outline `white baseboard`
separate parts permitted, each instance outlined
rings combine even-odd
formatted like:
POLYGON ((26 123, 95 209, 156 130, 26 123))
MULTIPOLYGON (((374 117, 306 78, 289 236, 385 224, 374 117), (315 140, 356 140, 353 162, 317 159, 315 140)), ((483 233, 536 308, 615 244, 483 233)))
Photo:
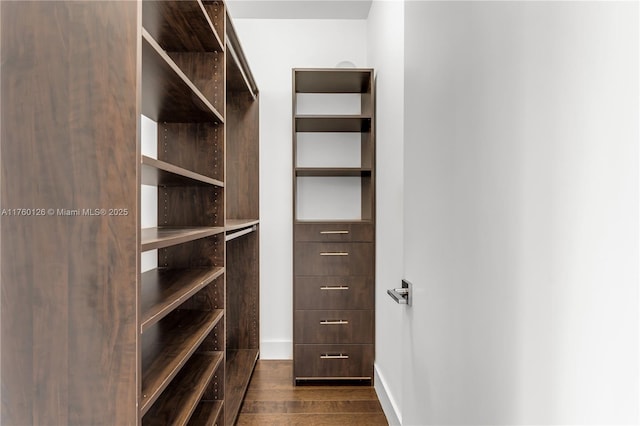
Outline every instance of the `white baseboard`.
POLYGON ((402 425, 400 412, 396 402, 392 395, 388 391, 387 383, 379 371, 377 365, 374 365, 374 387, 377 395, 390 426, 398 426, 402 425))
POLYGON ((293 360, 293 346, 292 341, 261 341, 260 346, 260 359, 269 360, 293 360))

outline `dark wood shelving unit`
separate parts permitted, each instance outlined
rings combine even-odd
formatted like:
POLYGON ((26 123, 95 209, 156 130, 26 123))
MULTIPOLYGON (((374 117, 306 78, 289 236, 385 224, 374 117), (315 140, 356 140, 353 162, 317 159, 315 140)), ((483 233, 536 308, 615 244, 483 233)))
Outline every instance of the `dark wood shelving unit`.
POLYGON ((142 419, 142 426, 186 425, 190 419, 213 376, 215 371, 224 360, 224 352, 202 352, 193 355, 188 362, 142 419))
MULTIPOLYGON (((371 384, 373 380, 375 297, 375 90, 372 69, 293 69, 293 193, 294 313, 294 384, 304 384, 330 380, 352 381, 359 384, 371 384), (360 167, 317 167, 300 167, 298 160, 298 135, 302 132, 360 132, 360 167), (359 115, 298 115, 298 97, 299 93, 326 94, 360 94, 359 115), (329 205, 337 186, 343 185, 350 190, 359 192, 359 216, 353 213, 355 206, 350 206, 346 209, 335 203, 333 211, 324 210, 325 218, 305 214, 310 205, 298 204, 318 196, 329 205), (300 191, 308 191, 314 186, 303 186, 299 177, 312 182, 326 192, 311 195, 300 191), (350 179, 321 179, 325 177, 346 177, 350 179), (359 178, 359 188, 353 184, 354 178, 359 178), (326 291, 337 287, 341 291, 326 291)), ((339 156, 339 152, 323 152, 323 159, 339 156)), ((337 144, 318 145, 317 149, 336 149, 337 144)))
POLYGON ((2 176, 22 176, 33 169, 41 172, 1 190, 3 206, 63 209, 105 208, 124 214, 75 217, 48 215, 28 223, 18 220, 2 228, 2 257, 3 287, 1 328, 3 370, 1 424, 155 425, 233 424, 246 388, 235 383, 248 383, 259 352, 259 271, 258 90, 223 0, 0 2, 3 57, 12 59, 2 69, 3 102, 2 107, 3 135, 22 143, 2 143, 2 176), (141 114, 156 124, 156 141, 142 141, 142 133, 149 129, 141 114), (148 207, 147 195, 155 189, 157 204, 148 207), (252 352, 241 364, 236 353, 252 352), (226 242, 228 232, 236 237, 226 242))
POLYGON ((142 376, 141 413, 143 416, 162 392, 185 364, 211 331, 223 317, 224 311, 221 309, 204 312, 186 310, 174 312, 153 328, 142 334, 142 376))
POLYGON ((167 247, 215 235, 224 232, 224 227, 191 227, 187 228, 167 227, 159 227, 155 228, 148 228, 142 229, 141 235, 142 237, 141 250, 144 251, 167 247))
POLYGON ((371 72, 367 69, 302 69, 296 76, 296 93, 332 93, 336 94, 347 93, 368 93, 371 82, 371 72))
POLYGON ((142 315, 141 328, 142 333, 170 313, 186 300, 224 273, 224 267, 182 269, 158 268, 142 273, 141 308, 142 315))
POLYGON ((162 161, 142 155, 142 184, 153 186, 200 186, 211 185, 221 187, 225 187, 223 182, 162 161))
POLYGON ((371 124, 371 117, 363 115, 298 115, 294 117, 295 123, 295 132, 365 132, 369 131, 371 124))

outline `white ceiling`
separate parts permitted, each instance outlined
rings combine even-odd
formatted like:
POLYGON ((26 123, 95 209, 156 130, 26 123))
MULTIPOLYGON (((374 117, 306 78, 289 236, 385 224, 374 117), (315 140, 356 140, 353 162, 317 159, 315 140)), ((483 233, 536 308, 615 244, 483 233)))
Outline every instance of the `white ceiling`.
POLYGON ((234 19, 243 18, 268 19, 367 19, 372 0, 343 0, 339 1, 333 0, 230 0, 226 2, 230 14, 234 19))

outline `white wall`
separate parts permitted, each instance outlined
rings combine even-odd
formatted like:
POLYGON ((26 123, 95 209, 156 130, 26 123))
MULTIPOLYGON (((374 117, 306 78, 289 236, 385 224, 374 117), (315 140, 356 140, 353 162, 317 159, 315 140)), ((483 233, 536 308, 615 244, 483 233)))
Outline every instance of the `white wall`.
POLYGON ((405 3, 405 207, 422 226, 405 232, 405 256, 407 277, 423 284, 414 306, 426 320, 413 333, 415 369, 405 374, 402 408, 403 424, 634 424, 638 422, 638 112, 638 2, 413 2, 405 3))
POLYGON ((292 138, 291 107, 292 67, 333 67, 344 61, 349 61, 360 67, 366 66, 366 20, 320 20, 236 19, 234 24, 260 90, 260 175, 261 257, 260 267, 261 281, 261 358, 266 359, 292 359, 292 323, 292 138))
POLYGON ((402 359, 402 323, 403 307, 393 302, 386 293, 387 288, 400 287, 403 276, 402 227, 403 184, 404 62, 404 3, 400 1, 373 1, 367 24, 367 53, 368 65, 376 69, 376 97, 377 201, 376 220, 377 224, 376 247, 376 377, 375 386, 390 424, 400 424, 400 404, 402 400, 402 378, 400 374, 402 359))

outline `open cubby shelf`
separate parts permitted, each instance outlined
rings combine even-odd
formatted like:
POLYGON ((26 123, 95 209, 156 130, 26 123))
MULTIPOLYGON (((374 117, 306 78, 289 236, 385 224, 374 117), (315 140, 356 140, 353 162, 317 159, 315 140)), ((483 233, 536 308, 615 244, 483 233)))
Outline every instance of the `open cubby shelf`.
POLYGON ((259 356, 259 351, 256 349, 228 349, 226 363, 226 376, 225 387, 226 391, 231 393, 234 397, 227 400, 226 402, 229 412, 235 413, 235 417, 226 423, 234 425, 241 406, 244 395, 248 387, 252 373, 259 356))
POLYGON ((217 421, 219 419, 223 409, 223 401, 214 401, 206 400, 200 402, 190 419, 188 425, 192 426, 211 425, 218 424, 217 421))
POLYGON ((223 44, 214 24, 201 1, 187 0, 180 1, 143 1, 143 26, 159 44, 164 50, 176 52, 223 51, 223 44))
POLYGON ((370 88, 372 77, 370 69, 302 69, 295 69, 296 79, 295 92, 300 93, 366 93, 370 88))
POLYGON ((158 268, 142 273, 141 298, 141 308, 142 314, 141 333, 170 313, 186 300, 216 279, 224 273, 224 268, 219 266, 182 269, 158 268))
POLYGON ((161 393, 169 384, 213 328, 223 317, 224 311, 220 309, 209 311, 200 311, 182 310, 176 311, 142 335, 142 380, 141 413, 144 415, 161 393))
POLYGON ((153 120, 157 121, 181 123, 186 122, 211 122, 220 123, 224 121, 220 113, 158 44, 147 31, 142 29, 142 113, 153 120))
POLYGON ((142 426, 186 425, 210 382, 215 372, 224 360, 224 352, 202 352, 194 354, 157 400, 151 409, 142 417, 142 426))
POLYGON ((295 132, 366 132, 370 130, 371 122, 371 117, 363 115, 297 115, 295 118, 295 132))

